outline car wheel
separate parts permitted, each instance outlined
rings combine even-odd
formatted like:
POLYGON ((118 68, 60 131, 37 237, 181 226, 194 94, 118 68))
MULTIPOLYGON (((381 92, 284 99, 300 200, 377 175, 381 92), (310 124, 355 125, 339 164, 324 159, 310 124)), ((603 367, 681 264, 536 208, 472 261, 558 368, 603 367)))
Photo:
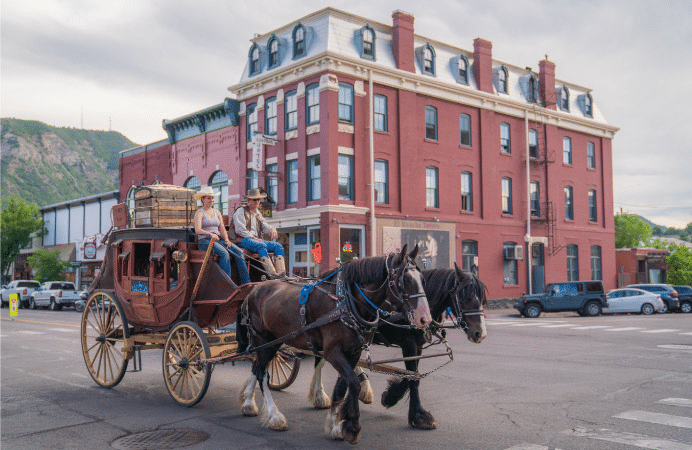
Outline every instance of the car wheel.
POLYGON ((688 313, 692 312, 692 303, 690 302, 683 302, 680 306, 680 312, 684 313, 688 313))
POLYGON ((84 308, 84 303, 82 302, 76 302, 74 306, 76 311, 79 312, 83 312, 84 308))
POLYGON ((525 307, 524 311, 524 315, 529 318, 535 318, 539 317, 542 311, 542 309, 540 305, 536 303, 530 303, 525 307))
POLYGON ((38 308, 37 307, 34 299, 32 297, 29 301, 29 309, 30 309, 34 310, 38 308))
POLYGON ((641 313, 645 315, 650 315, 654 313, 654 307, 650 303, 646 303, 642 305, 641 309, 641 313))
POLYGON ((591 317, 599 316, 601 313, 601 307, 598 303, 594 301, 590 301, 585 305, 584 310, 585 315, 591 317))
POLYGON ((659 313, 663 314, 668 312, 668 308, 666 304, 664 304, 663 309, 662 307, 659 311, 659 313))
POLYGON ((58 306, 56 303, 54 298, 50 298, 49 309, 51 311, 56 311, 58 310, 58 306))

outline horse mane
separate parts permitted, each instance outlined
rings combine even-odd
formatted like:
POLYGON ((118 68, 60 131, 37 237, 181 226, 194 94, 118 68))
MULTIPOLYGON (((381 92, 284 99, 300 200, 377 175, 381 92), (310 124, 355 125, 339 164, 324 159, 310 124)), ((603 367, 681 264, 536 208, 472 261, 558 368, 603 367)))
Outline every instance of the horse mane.
MULTIPOLYGON (((387 276, 386 256, 379 256, 377 257, 371 257, 349 261, 343 264, 341 268, 342 272, 342 278, 345 284, 349 284, 356 281, 360 284, 365 285, 373 283, 382 282, 383 278, 387 276)), ((335 272, 339 270, 339 267, 322 273, 319 278, 323 279, 331 275, 335 272)))

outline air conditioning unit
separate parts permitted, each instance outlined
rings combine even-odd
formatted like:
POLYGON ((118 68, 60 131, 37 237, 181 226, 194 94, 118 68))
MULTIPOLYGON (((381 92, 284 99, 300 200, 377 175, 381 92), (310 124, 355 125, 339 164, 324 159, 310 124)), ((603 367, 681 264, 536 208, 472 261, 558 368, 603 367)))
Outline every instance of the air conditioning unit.
POLYGON ((507 260, 522 260, 523 258, 523 247, 521 246, 514 246, 512 247, 505 247, 504 250, 504 259, 507 260))

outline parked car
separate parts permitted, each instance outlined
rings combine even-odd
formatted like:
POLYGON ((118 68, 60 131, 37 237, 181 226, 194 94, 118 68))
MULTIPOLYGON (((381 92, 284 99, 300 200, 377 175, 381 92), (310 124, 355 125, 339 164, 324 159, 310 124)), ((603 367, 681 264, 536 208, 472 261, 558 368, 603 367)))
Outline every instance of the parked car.
POLYGON ((659 295, 666 304, 666 309, 660 312, 677 311, 679 308, 678 292, 670 285, 666 284, 635 284, 627 286, 629 288, 638 288, 659 295))
POLYGON ((585 281, 567 282, 548 284, 544 293, 532 295, 525 295, 518 299, 514 306, 522 316, 533 318, 539 317, 542 312, 574 311, 583 316, 597 316, 601 314, 602 308, 609 306, 601 280, 594 281, 585 281))
POLYGON ((641 289, 633 288, 621 288, 612 290, 607 292, 606 296, 608 300, 608 307, 603 308, 602 313, 640 313, 645 315, 649 315, 660 311, 667 307, 659 295, 641 289))
POLYGON ((688 286, 672 286, 678 292, 679 306, 679 311, 681 312, 688 313, 692 312, 692 287, 688 286))
POLYGON ((38 307, 48 307, 51 311, 60 310, 66 306, 74 306, 75 302, 80 299, 80 293, 72 282, 55 281, 45 283, 31 295, 30 304, 30 308, 35 309, 38 307))
POLYGON ((28 307, 30 302, 30 297, 33 292, 41 286, 40 282, 32 280, 14 280, 7 285, 2 287, 0 294, 0 299, 2 307, 4 307, 9 304, 11 294, 19 294, 19 307, 28 307))

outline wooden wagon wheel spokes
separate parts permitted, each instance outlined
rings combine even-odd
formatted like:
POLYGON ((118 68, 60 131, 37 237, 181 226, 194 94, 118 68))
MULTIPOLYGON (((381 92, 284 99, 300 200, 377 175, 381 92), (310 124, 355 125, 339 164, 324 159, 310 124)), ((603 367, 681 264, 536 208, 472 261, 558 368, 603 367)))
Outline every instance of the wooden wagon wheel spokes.
POLYGON ((83 356, 89 373, 96 383, 103 387, 110 388, 118 384, 122 379, 127 369, 128 361, 126 352, 124 351, 129 332, 127 321, 121 306, 114 295, 106 291, 96 291, 89 298, 82 313, 81 330, 81 340, 83 356))
POLYGON ((205 335, 198 325, 192 322, 180 322, 169 332, 164 346, 163 359, 163 375, 167 390, 173 399, 182 406, 193 406, 203 398, 208 388, 211 376, 211 367, 205 364, 204 360, 210 358, 210 349, 205 335))
POLYGON ((291 385, 296 380, 300 365, 300 360, 293 351, 284 349, 276 354, 275 358, 271 360, 268 367, 269 377, 268 385, 270 389, 277 391, 284 389, 291 385))

